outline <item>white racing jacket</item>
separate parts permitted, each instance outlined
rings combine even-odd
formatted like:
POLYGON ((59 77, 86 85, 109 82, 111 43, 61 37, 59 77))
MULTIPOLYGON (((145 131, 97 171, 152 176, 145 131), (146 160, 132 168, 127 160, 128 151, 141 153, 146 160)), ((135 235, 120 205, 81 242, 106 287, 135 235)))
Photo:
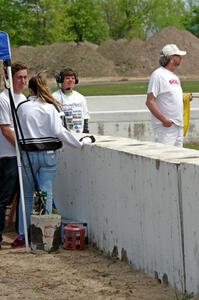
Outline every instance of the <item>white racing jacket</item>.
POLYGON ((24 142, 19 130, 20 142, 23 150, 32 151, 37 151, 56 150, 62 147, 62 142, 70 145, 77 148, 81 148, 87 142, 84 140, 80 143, 77 138, 62 125, 62 121, 60 117, 59 113, 55 106, 51 104, 43 102, 35 96, 30 96, 28 100, 20 103, 17 108, 17 113, 24 138, 24 142))

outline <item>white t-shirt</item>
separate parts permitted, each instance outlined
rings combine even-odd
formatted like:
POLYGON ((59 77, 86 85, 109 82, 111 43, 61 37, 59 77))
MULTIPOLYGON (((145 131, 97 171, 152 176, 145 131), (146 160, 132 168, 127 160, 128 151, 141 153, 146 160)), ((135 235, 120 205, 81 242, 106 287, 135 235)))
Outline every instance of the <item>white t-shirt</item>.
MULTIPOLYGON (((173 121, 177 126, 183 126, 183 94, 179 78, 172 72, 163 67, 160 67, 151 74, 148 87, 147 93, 153 93, 157 105, 159 109, 164 115, 167 118, 173 121)), ((154 128, 161 124, 161 121, 152 114, 151 121, 152 119, 152 125, 154 128)))
MULTIPOLYGON (((8 93, 8 90, 4 90, 4 91, 0 93, 0 124, 3 125, 10 125, 12 130, 14 131, 13 121, 12 116, 10 105, 10 101, 8 93)), ((16 156, 16 153, 15 148, 3 135, 0 128, 0 158, 3 157, 9 157, 16 156)), ((14 94, 15 107, 16 106, 21 102, 26 100, 26 97, 22 94, 14 94)))
POLYGON ((62 90, 60 89, 58 90, 52 94, 54 98, 62 104, 62 106, 65 116, 65 122, 68 129, 78 133, 82 133, 83 132, 84 124, 84 119, 89 119, 89 114, 87 106, 85 97, 76 91, 72 90, 73 91, 68 94, 64 94, 62 90))

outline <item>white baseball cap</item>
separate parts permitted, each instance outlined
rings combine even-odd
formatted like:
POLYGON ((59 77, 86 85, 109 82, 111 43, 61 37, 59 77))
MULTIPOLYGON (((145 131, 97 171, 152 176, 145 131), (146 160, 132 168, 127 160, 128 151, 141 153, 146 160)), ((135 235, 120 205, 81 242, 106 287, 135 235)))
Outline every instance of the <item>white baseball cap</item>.
POLYGON ((164 46, 161 52, 164 56, 168 56, 177 55, 182 56, 186 55, 187 52, 185 51, 180 50, 175 44, 169 44, 165 46, 164 46))

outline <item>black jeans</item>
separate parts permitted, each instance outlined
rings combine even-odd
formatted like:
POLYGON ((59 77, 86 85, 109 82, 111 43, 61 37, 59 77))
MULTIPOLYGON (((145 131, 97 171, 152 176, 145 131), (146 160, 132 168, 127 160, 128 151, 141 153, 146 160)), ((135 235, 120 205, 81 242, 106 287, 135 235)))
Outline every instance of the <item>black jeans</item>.
POLYGON ((0 158, 0 232, 2 232, 5 226, 5 219, 6 207, 10 204, 13 197, 18 188, 18 172, 17 161, 16 157, 2 157, 4 158, 0 158))

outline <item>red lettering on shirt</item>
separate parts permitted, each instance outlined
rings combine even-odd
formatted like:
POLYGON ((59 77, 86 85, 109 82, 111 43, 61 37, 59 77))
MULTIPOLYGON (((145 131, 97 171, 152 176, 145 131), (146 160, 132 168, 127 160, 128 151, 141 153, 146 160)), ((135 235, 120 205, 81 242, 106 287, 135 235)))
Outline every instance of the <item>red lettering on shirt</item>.
POLYGON ((169 83, 172 85, 179 85, 181 83, 176 79, 171 79, 173 80, 169 80, 169 83))

